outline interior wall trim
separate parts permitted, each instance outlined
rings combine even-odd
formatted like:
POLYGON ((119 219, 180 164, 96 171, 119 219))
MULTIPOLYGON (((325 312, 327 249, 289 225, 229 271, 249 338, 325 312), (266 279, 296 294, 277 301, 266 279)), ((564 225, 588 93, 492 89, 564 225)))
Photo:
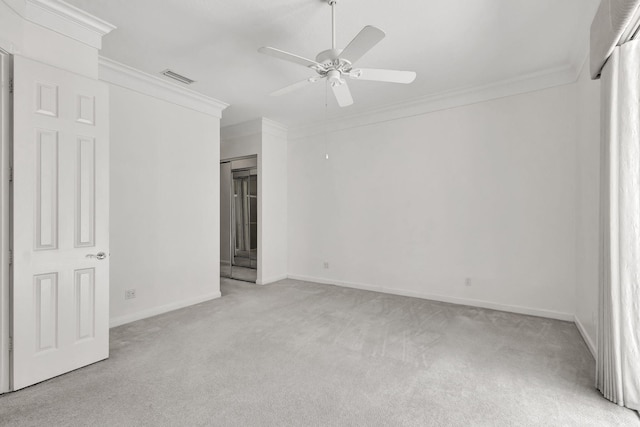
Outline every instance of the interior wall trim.
POLYGON ((266 285, 290 278, 289 277, 288 275, 279 275, 277 276, 273 276, 268 278, 264 278, 261 280, 256 282, 257 285, 266 285))
POLYGON ((594 359, 596 359, 596 350, 595 343, 586 331, 583 325, 578 316, 574 316, 574 322, 581 336, 589 350, 594 359))
POLYGON ((0 394, 10 391, 10 361, 9 338, 11 333, 10 324, 11 320, 10 283, 11 276, 9 264, 10 238, 10 187, 9 178, 12 148, 12 123, 11 119, 12 111, 11 96, 9 92, 9 81, 13 74, 12 59, 9 53, 0 48, 0 175, 2 179, 0 183, 0 394))
POLYGON ((231 125, 221 127, 220 134, 221 140, 228 140, 240 138, 255 135, 262 135, 262 118, 261 118, 251 120, 231 125))
POLYGON ((0 49, 8 54, 14 54, 19 53, 19 49, 17 45, 10 41, 6 39, 0 38, 0 49))
POLYGON ((579 79, 582 64, 587 60, 583 59, 576 64, 567 65, 496 82, 491 84, 438 93, 372 109, 360 113, 329 118, 325 124, 316 122, 289 127, 289 139, 296 139, 385 122, 478 103, 574 83, 579 79))
POLYGON ((388 294, 404 296, 455 304, 489 309, 553 319, 573 322, 575 318, 573 314, 542 309, 490 302, 487 301, 445 296, 434 294, 382 287, 373 285, 352 282, 340 281, 323 278, 288 274, 288 278, 298 280, 343 287, 378 292, 388 294))
POLYGON ((255 135, 269 134, 270 135, 286 139, 288 134, 288 128, 286 125, 270 119, 262 117, 262 118, 255 119, 231 125, 225 126, 221 128, 221 140, 230 140, 255 135))
POLYGON ((117 27, 78 8, 60 0, 2 0, 19 15, 26 20, 57 32, 98 49, 102 48, 102 37, 111 32, 117 27))
POLYGON ((206 114, 219 118, 223 117, 221 112, 230 105, 227 103, 167 81, 161 78, 141 71, 134 68, 104 57, 99 57, 99 79, 112 84, 119 86, 168 102, 206 114))
POLYGON ((222 297, 219 291, 198 297, 174 302, 160 306, 147 309, 126 315, 110 319, 109 327, 112 328, 139 320, 165 313, 215 299, 222 297))
POLYGON ((267 118, 262 118, 262 127, 263 133, 278 137, 278 138, 282 138, 286 139, 288 134, 288 128, 283 124, 267 118))

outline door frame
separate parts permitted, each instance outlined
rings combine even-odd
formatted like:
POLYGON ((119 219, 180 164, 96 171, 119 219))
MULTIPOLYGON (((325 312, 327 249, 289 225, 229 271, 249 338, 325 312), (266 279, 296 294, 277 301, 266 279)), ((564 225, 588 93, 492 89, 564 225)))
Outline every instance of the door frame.
MULTIPOLYGON (((257 239, 256 280, 255 284, 261 285, 262 258, 261 241, 261 226, 262 222, 261 213, 261 193, 260 189, 261 181, 261 176, 260 155, 258 153, 232 157, 220 158, 219 164, 228 163, 245 160, 256 160, 256 165, 246 168, 247 170, 252 169, 256 169, 257 171, 257 226, 257 239)), ((231 227, 232 231, 229 244, 231 252, 231 262, 233 265, 233 261, 235 250, 235 232, 234 227, 231 227)), ((230 227, 233 222, 233 215, 235 215, 235 204, 231 203, 232 211, 230 221, 230 227)), ((233 195, 233 179, 231 179, 231 192, 233 195)), ((231 172, 233 175, 233 168, 231 172)))
POLYGON ((0 394, 11 391, 12 387, 11 372, 11 350, 10 345, 11 335, 11 284, 12 268, 10 264, 11 238, 11 205, 12 201, 11 186, 12 142, 12 94, 9 87, 13 77, 12 57, 9 52, 0 47, 0 77, 2 81, 0 92, 0 120, 3 124, 0 136, 0 178, 0 203, 2 207, 0 213, 0 343, 0 394))

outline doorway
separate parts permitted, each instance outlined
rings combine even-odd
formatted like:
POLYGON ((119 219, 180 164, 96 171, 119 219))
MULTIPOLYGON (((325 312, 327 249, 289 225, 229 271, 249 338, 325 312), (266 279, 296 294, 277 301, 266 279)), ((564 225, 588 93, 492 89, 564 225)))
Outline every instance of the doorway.
POLYGON ((249 158, 238 159, 222 162, 220 166, 221 181, 221 233, 221 262, 220 266, 221 276, 249 282, 255 283, 257 278, 258 242, 258 187, 257 156, 249 158))

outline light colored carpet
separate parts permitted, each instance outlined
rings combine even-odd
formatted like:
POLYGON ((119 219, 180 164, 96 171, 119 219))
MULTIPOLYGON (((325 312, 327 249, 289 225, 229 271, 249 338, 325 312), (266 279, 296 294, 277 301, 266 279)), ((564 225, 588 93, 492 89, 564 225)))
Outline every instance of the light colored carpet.
POLYGON ((226 279, 222 285, 223 298, 112 329, 110 359, 0 398, 0 425, 63 426, 199 426, 623 426, 640 426, 636 413, 605 401, 594 388, 594 362, 575 327, 571 323, 364 291, 286 280, 265 287, 226 279))
POLYGON ((257 270, 255 269, 236 266, 232 266, 232 277, 233 279, 255 283, 257 278, 257 270))

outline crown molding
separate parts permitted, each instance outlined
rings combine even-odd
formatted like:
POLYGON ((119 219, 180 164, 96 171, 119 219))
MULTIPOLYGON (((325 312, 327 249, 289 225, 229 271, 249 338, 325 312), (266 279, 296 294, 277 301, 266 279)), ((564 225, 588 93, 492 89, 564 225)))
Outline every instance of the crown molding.
POLYGON ((2 0, 19 15, 26 20, 57 32, 100 50, 102 46, 102 37, 114 30, 115 26, 61 0, 2 0))
POLYGON ((294 139, 334 132, 367 125, 421 115, 429 113, 488 101, 573 83, 579 78, 580 66, 570 65, 549 69, 486 85, 438 93, 372 109, 359 113, 339 117, 329 118, 326 123, 313 122, 290 127, 289 132, 289 139, 294 139))
MULTIPOLYGON (((590 32, 588 27, 586 28, 581 28, 574 36, 574 40, 569 51, 568 62, 574 66, 577 75, 580 76, 585 63, 589 61, 590 47, 589 39, 590 37, 590 32)), ((585 2, 585 5, 580 12, 583 16, 575 16, 580 22, 584 19, 585 22, 592 22, 593 18, 597 11, 599 1, 593 3, 585 2)))
POLYGON ((9 54, 14 54, 19 53, 19 49, 16 45, 16 44, 8 40, 1 38, 0 39, 0 52, 3 52, 9 54))
POLYGON ((283 124, 264 117, 226 126, 221 128, 221 140, 231 140, 256 135, 268 134, 277 137, 286 139, 287 137, 288 128, 283 124))
POLYGON ((256 135, 262 135, 262 118, 259 118, 231 125, 221 127, 220 133, 221 141, 227 140, 231 140, 256 135))
POLYGON ((283 124, 267 118, 262 118, 262 129, 263 133, 271 135, 280 138, 286 139, 288 134, 288 130, 287 126, 283 124))
POLYGON ((122 87, 202 113, 221 118, 222 112, 229 104, 175 84, 128 66, 104 57, 99 57, 99 79, 112 84, 122 87))

